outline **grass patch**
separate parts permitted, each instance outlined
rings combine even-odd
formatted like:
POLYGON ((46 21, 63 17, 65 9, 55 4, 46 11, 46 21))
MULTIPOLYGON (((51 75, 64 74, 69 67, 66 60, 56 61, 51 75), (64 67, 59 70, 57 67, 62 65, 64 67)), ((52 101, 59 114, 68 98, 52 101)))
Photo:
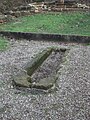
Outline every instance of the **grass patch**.
POLYGON ((5 38, 0 36, 0 51, 6 50, 6 49, 8 46, 8 40, 5 38))
POLYGON ((16 32, 14 31, 21 32, 29 32, 46 33, 51 33, 68 34, 87 35, 85 36, 89 35, 90 37, 90 13, 88 12, 63 12, 61 13, 54 13, 40 14, 36 14, 34 15, 21 17, 17 19, 17 22, 13 22, 5 24, 0 26, 0 30, 12 31, 16 32))

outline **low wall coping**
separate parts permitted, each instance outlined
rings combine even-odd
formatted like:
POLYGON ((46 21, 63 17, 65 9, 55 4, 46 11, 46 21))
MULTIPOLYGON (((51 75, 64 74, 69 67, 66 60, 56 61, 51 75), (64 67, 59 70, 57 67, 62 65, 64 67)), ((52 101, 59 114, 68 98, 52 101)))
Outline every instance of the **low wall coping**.
POLYGON ((29 41, 32 40, 39 40, 52 41, 67 42, 83 43, 90 43, 90 36, 86 36, 74 35, 70 35, 64 34, 66 35, 58 34, 54 34, 42 33, 38 33, 24 32, 16 32, 4 31, 0 31, 0 34, 5 36, 12 37, 19 39, 23 38, 24 39, 28 39, 29 41))

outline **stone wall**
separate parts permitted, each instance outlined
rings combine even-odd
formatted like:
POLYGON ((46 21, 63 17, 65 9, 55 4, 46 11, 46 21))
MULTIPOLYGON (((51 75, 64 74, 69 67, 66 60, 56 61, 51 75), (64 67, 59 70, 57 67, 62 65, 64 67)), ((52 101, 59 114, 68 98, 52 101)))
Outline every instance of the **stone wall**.
POLYGON ((90 5, 90 0, 77 0, 79 4, 80 3, 90 5))
MULTIPOLYGON (((63 0, 0 0, 0 14, 6 11, 12 10, 12 8, 20 5, 24 5, 28 3, 38 1, 36 2, 41 1, 51 1, 49 2, 53 1, 51 2, 55 1, 59 1, 62 2, 66 0, 63 0)), ((79 2, 77 3, 83 3, 90 4, 90 0, 75 0, 79 2)), ((71 0, 67 0, 68 1, 73 1, 71 0)))
POLYGON ((34 40, 39 40, 52 41, 67 42, 82 43, 90 43, 90 36, 86 36, 74 35, 68 35, 54 34, 50 34, 36 33, 32 33, 18 32, 11 32, 5 31, 7 32, 3 31, 0 31, 0 34, 5 36, 12 37, 13 39, 13 37, 18 39, 22 39, 23 37, 23 39, 34 40))

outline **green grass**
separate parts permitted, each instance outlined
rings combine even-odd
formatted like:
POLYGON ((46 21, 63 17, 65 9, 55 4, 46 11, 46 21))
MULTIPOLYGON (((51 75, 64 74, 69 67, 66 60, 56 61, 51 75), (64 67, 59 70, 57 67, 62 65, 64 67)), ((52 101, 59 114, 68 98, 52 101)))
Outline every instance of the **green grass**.
POLYGON ((13 22, 5 24, 0 26, 0 30, 12 31, 25 32, 29 32, 46 33, 51 33, 68 34, 74 34, 90 36, 90 13, 88 12, 64 12, 60 13, 51 13, 43 14, 39 14, 28 16, 21 17, 17 19, 17 22, 13 22))
POLYGON ((6 50, 6 49, 8 46, 8 42, 6 38, 0 36, 0 51, 6 50))

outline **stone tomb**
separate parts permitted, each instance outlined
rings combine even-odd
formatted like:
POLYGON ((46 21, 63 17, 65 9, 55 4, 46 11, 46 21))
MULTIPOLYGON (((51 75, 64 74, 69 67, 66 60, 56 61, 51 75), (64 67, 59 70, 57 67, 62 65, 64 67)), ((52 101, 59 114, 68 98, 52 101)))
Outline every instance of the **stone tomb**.
POLYGON ((14 85, 20 87, 33 88, 47 90, 52 88, 55 87, 56 81, 58 78, 58 73, 57 75, 59 68, 60 70, 60 66, 63 61, 64 55, 65 57, 65 52, 67 51, 66 48, 58 48, 50 47, 52 48, 48 48, 39 53, 29 62, 25 65, 24 70, 15 76, 13 77, 13 81, 14 85))

